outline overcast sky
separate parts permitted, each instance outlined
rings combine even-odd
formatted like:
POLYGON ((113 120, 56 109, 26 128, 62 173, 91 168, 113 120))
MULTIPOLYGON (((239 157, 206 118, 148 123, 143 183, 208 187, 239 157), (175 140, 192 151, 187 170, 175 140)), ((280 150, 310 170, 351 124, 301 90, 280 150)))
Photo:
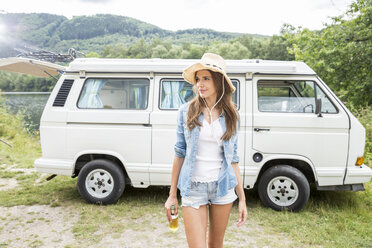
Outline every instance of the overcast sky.
POLYGON ((312 30, 322 28, 323 24, 331 22, 329 18, 343 13, 353 0, 234 0, 3 0, 0 6, 0 13, 51 13, 65 16, 69 18, 81 15, 92 15, 100 13, 114 14, 132 17, 157 26, 161 28, 173 31, 194 28, 207 28, 219 31, 270 35, 279 34, 281 26, 285 23, 308 28, 312 30))

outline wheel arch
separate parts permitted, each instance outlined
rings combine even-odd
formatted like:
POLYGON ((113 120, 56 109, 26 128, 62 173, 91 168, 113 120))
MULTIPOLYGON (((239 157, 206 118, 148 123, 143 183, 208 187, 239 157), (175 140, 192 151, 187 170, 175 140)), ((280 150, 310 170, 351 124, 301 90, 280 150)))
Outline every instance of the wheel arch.
POLYGON ((119 166, 123 171, 125 179, 126 184, 131 184, 131 180, 127 171, 125 167, 125 161, 123 157, 119 154, 114 152, 108 152, 110 151, 105 152, 101 151, 83 151, 85 152, 81 152, 76 155, 74 160, 73 177, 77 177, 78 176, 80 171, 84 166, 87 163, 93 160, 100 159, 106 159, 113 162, 119 166))
POLYGON ((288 165, 293 167, 297 169, 302 172, 305 176, 309 183, 312 183, 317 181, 316 175, 310 161, 309 162, 298 158, 274 158, 265 162, 261 168, 256 181, 257 182, 259 181, 263 173, 270 168, 274 166, 281 165, 288 165))

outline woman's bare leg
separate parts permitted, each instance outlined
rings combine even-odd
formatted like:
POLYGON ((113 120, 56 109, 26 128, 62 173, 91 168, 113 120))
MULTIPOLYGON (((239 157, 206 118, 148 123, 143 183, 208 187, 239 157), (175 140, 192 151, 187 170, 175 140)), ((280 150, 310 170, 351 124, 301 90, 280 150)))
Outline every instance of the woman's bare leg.
POLYGON ((206 248, 206 236, 208 217, 207 210, 207 206, 203 205, 196 209, 192 207, 182 207, 182 212, 185 228, 187 240, 188 244, 190 248, 206 248))
POLYGON ((216 205, 214 204, 210 205, 209 210, 209 219, 210 223, 209 226, 208 243, 208 247, 211 248, 222 248, 223 246, 223 241, 225 232, 228 222, 230 214, 230 213, 233 203, 229 204, 223 205, 216 205))

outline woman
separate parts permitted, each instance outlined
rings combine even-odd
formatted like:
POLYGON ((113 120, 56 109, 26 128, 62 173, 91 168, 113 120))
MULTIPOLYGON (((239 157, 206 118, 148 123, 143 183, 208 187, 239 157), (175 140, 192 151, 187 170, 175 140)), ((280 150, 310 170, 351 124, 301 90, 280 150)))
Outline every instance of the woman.
POLYGON ((224 236, 233 202, 239 197, 239 214, 237 226, 244 224, 247 214, 244 190, 242 185, 238 163, 237 148, 238 114, 232 99, 232 94, 235 89, 225 71, 225 62, 221 56, 210 53, 205 53, 200 61, 190 66, 184 70, 183 76, 185 80, 193 84, 196 95, 192 101, 181 106, 178 113, 177 128, 177 140, 175 146, 175 155, 173 163, 170 193, 165 205, 168 221, 172 220, 170 206, 175 205, 175 212, 178 212, 177 187, 181 190, 183 216, 187 240, 190 247, 205 247, 208 218, 210 223, 209 227, 208 242, 208 247, 222 247, 224 236))

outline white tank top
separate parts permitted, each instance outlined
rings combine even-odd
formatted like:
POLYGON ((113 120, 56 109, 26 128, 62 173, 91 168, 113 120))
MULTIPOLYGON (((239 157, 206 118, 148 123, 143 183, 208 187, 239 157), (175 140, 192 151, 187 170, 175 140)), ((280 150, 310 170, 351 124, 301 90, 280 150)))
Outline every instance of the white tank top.
POLYGON ((221 138, 223 133, 219 118, 210 124, 204 119, 200 131, 197 149, 195 162, 193 174, 192 179, 193 182, 210 182, 218 180, 219 173, 222 166, 223 156, 223 149, 222 142, 221 138))

